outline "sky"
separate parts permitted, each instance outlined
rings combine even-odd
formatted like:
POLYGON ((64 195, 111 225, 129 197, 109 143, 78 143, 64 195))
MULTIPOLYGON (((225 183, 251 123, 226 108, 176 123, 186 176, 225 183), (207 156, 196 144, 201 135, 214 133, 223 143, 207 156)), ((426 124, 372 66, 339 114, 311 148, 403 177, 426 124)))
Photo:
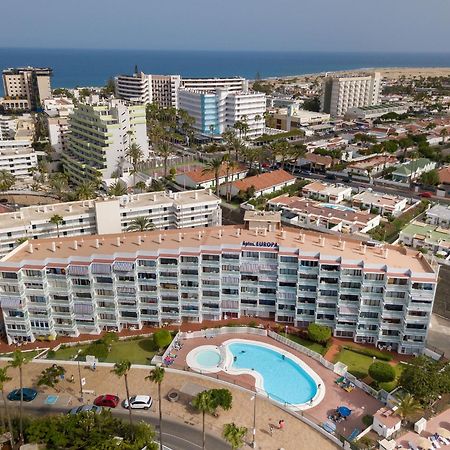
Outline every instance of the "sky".
POLYGON ((215 0, 22 0, 20 1, 2 1, 1 10, 0 47, 148 49, 175 50, 232 50, 290 51, 435 52, 450 52, 450 0, 215 0))

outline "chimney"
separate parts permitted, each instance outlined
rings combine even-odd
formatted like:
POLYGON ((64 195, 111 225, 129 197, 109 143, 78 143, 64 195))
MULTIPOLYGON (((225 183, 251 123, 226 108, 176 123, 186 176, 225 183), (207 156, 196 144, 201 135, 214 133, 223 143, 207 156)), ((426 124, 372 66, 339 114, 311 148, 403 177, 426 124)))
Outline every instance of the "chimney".
POLYGON ((389 250, 388 248, 385 248, 384 254, 384 258, 386 259, 388 258, 389 250))
POLYGON ((78 249, 78 243, 75 239, 73 242, 73 249, 76 250, 78 249))
POLYGON ((241 230, 239 227, 236 231, 236 235, 238 238, 241 234, 241 230))
POLYGON ((162 242, 162 238, 161 234, 158 234, 157 241, 157 243, 161 244, 162 242))
POLYGON ((99 239, 97 239, 99 238, 95 239, 95 248, 99 248, 99 239))
POLYGON ((265 227, 263 230, 263 236, 267 236, 267 230, 265 227))
POLYGON ((198 233, 198 240, 200 241, 202 238, 202 233, 200 230, 198 233))
POLYGON ((121 243, 121 241, 120 237, 117 237, 116 240, 116 246, 119 247, 120 247, 121 243))
POLYGON ((182 233, 180 233, 182 232, 178 233, 177 239, 179 243, 180 242, 182 241, 182 233))
POLYGON ((68 211, 71 212, 72 212, 72 205, 69 205, 68 207, 68 211))
POLYGON ((152 199, 153 202, 156 202, 156 194, 153 194, 152 199))
POLYGON ((284 240, 286 237, 286 233, 285 231, 281 231, 280 234, 280 238, 284 240))
POLYGON ((47 208, 45 204, 43 207, 43 212, 46 213, 47 212, 47 208))
POLYGON ((52 252, 56 252, 56 243, 53 241, 51 244, 51 250, 52 252))
POLYGON ((255 236, 258 236, 259 232, 259 230, 257 226, 254 230, 255 234, 255 236))
POLYGON ((344 250, 345 250, 346 242, 347 241, 342 241, 341 245, 341 249, 344 250))
POLYGON ((320 246, 323 247, 325 246, 325 243, 326 241, 324 237, 320 237, 320 246))
POLYGON ((33 252, 33 245, 30 243, 28 246, 28 251, 31 255, 33 252))
POLYGON ((137 245, 140 246, 141 244, 141 235, 138 235, 137 238, 137 245))
POLYGON ((363 244, 362 247, 362 253, 365 254, 366 254, 366 250, 367 248, 366 244, 363 244))
POLYGON ((223 232, 221 228, 218 232, 218 239, 221 239, 223 235, 223 232))
POLYGON ((197 200, 198 200, 198 193, 196 192, 194 192, 194 199, 197 200))

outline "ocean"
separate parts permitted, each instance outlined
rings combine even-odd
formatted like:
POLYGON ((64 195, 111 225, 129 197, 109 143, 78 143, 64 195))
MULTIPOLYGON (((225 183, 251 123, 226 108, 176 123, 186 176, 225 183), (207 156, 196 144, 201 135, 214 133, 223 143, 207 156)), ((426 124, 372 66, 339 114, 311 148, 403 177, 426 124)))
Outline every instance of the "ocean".
POLYGON ((450 67, 450 53, 369 53, 307 52, 221 51, 175 51, 60 49, 22 49, 0 48, 0 69, 27 65, 53 67, 52 87, 103 86, 108 78, 120 73, 132 73, 136 64, 143 72, 161 74, 179 74, 192 77, 221 76, 242 76, 253 80, 258 72, 261 77, 282 76, 374 67, 450 67))

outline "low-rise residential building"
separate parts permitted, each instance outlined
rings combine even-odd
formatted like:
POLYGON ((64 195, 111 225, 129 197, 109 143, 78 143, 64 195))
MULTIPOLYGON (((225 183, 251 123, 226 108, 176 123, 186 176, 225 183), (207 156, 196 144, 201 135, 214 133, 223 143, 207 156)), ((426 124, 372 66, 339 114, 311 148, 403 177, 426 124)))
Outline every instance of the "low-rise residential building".
POLYGON ((376 193, 368 189, 367 191, 361 192, 353 196, 352 201, 352 205, 360 209, 373 211, 383 216, 387 216, 391 215, 395 217, 401 214, 406 207, 408 202, 407 198, 399 196, 387 194, 376 193))
POLYGON ((43 102, 43 108, 45 113, 50 117, 57 117, 55 116, 63 117, 67 117, 73 113, 75 107, 73 102, 71 98, 65 97, 54 97, 49 99, 45 99, 43 102))
POLYGON ((281 219, 284 223, 305 228, 321 229, 346 233, 366 233, 380 224, 381 216, 376 214, 372 214, 367 211, 357 211, 345 206, 333 205, 332 209, 329 204, 328 206, 310 199, 284 195, 268 201, 268 209, 275 211, 281 211, 281 219))
POLYGON ((383 155, 373 155, 365 158, 354 160, 348 165, 344 171, 349 174, 362 176, 367 177, 373 176, 378 174, 387 168, 391 167, 399 163, 398 162, 397 158, 393 156, 383 155))
POLYGON ((430 321, 437 281, 437 268, 430 265, 419 251, 391 245, 371 247, 349 237, 326 235, 308 230, 273 228, 270 223, 264 229, 259 219, 255 227, 226 226, 211 228, 141 232, 76 238, 43 239, 24 243, 0 261, 0 303, 8 342, 33 341, 40 336, 98 334, 104 330, 121 330, 128 327, 159 326, 166 322, 196 322, 253 316, 302 327, 314 322, 331 327, 335 336, 361 342, 390 346, 391 350, 406 354, 420 354, 424 349, 430 321))
POLYGON ((140 217, 147 217, 155 229, 163 229, 201 227, 208 227, 221 225, 221 218, 220 199, 208 190, 199 190, 176 193, 157 192, 128 195, 117 198, 110 198, 24 207, 17 211, 0 214, 0 256, 4 256, 16 246, 18 241, 25 239, 33 239, 64 236, 82 236, 94 234, 101 234, 125 232, 135 218, 140 217), (49 221, 55 215, 61 216, 64 220, 57 226, 49 221))
POLYGON ((302 192, 304 196, 312 199, 324 202, 335 203, 340 203, 345 200, 349 200, 352 195, 352 191, 351 187, 346 186, 342 185, 324 183, 320 181, 315 181, 310 183, 302 188, 302 192))
POLYGON ((399 238, 399 242, 412 247, 427 250, 436 255, 446 259, 450 259, 450 230, 442 228, 416 221, 414 221, 405 227, 400 233, 399 238))
POLYGON ((401 165, 392 173, 392 177, 393 181, 405 183, 409 183, 418 179, 422 174, 432 170, 436 167, 436 162, 430 160, 426 158, 418 158, 401 165))
POLYGON ((308 142, 306 145, 307 151, 313 151, 320 148, 330 150, 339 149, 345 147, 349 142, 349 140, 342 136, 337 136, 327 139, 322 139, 308 142))
POLYGON ((257 197, 275 192, 293 184, 296 182, 296 177, 283 170, 276 170, 274 171, 260 174, 242 179, 226 183, 221 186, 219 191, 221 195, 227 195, 225 194, 230 191, 232 198, 246 192, 250 189, 254 189, 254 193, 253 197, 257 197))
POLYGON ((307 126, 328 123, 330 120, 330 115, 325 113, 315 112, 301 109, 296 105, 292 105, 285 108, 278 109, 273 115, 273 117, 276 122, 275 128, 288 131, 307 126))
POLYGON ((374 414, 373 419, 372 430, 380 436, 385 438, 389 438, 395 433, 399 431, 401 427, 401 417, 395 412, 397 408, 391 409, 387 407, 383 407, 374 414))
POLYGON ((443 185, 450 185, 450 166, 445 166, 447 167, 442 167, 442 168, 438 170, 439 180, 440 184, 443 185))
POLYGON ((429 224, 439 226, 443 228, 450 228, 450 206, 446 205, 436 204, 426 211, 426 222, 429 224))
MULTIPOLYGON (((215 188, 216 178, 213 170, 205 170, 201 168, 191 170, 175 174, 175 181, 181 186, 195 189, 202 188, 215 188)), ((227 181, 231 181, 243 179, 247 175, 248 169, 244 166, 239 166, 231 168, 228 168, 226 163, 223 163, 218 173, 219 177, 218 181, 219 186, 227 181)))
POLYGON ((355 107, 349 108, 345 114, 346 118, 351 119, 364 120, 375 119, 389 113, 403 114, 408 113, 409 105, 402 103, 383 103, 381 104, 362 107, 355 107))
POLYGON ((338 161, 330 156, 326 155, 322 155, 310 152, 293 162, 288 162, 286 165, 289 170, 293 172, 297 172, 305 170, 315 172, 324 172, 332 167, 338 161))
POLYGON ((4 170, 19 178, 28 178, 31 174, 31 169, 37 166, 37 156, 35 151, 31 144, 31 140, 0 140, 0 170, 4 170))

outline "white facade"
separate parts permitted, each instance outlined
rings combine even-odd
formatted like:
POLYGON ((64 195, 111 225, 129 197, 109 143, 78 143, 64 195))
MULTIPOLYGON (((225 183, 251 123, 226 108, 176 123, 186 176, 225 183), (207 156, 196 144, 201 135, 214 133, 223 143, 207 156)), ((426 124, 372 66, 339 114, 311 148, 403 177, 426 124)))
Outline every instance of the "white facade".
POLYGON ((352 204, 361 209, 374 210, 383 216, 392 215, 395 217, 401 214, 406 207, 408 202, 407 198, 393 195, 377 193, 370 191, 366 191, 356 194, 352 199, 352 204))
POLYGON ((17 122, 18 122, 17 118, 10 116, 6 116, 0 115, 0 140, 10 140, 14 139, 16 132, 17 126, 17 122))
POLYGON ((74 112, 74 106, 73 102, 70 98, 64 97, 52 97, 54 98, 44 100, 43 103, 44 112, 50 117, 60 116, 61 117, 67 117, 74 112))
POLYGON ((194 128, 204 135, 213 136, 219 136, 228 129, 233 127, 238 122, 245 122, 248 126, 249 130, 240 137, 252 139, 260 136, 264 133, 265 123, 264 114, 266 110, 265 94, 253 92, 235 92, 224 89, 218 89, 214 91, 179 89, 179 107, 189 113, 195 120, 194 128))
POLYGON ((69 127, 70 136, 67 152, 63 154, 64 169, 73 183, 79 184, 87 180, 94 180, 100 174, 103 179, 112 178, 114 173, 119 171, 126 172, 130 169, 126 156, 127 151, 132 143, 139 145, 143 153, 143 160, 147 159, 149 155, 149 150, 146 126, 146 113, 144 104, 126 102, 122 100, 112 99, 108 101, 97 102, 93 101, 85 104, 79 104, 74 113, 70 118, 69 127))
POLYGON ((379 104, 379 99, 381 84, 381 77, 380 73, 376 72, 371 75, 361 76, 347 76, 327 77, 324 81, 321 102, 321 108, 323 112, 328 113, 333 117, 339 117, 345 115, 348 109, 355 107, 365 107, 379 104))
POLYGON ((374 119, 382 116, 389 113, 403 114, 407 113, 409 106, 405 104, 392 103, 394 104, 384 103, 386 104, 381 104, 363 107, 353 107, 349 108, 345 114, 349 119, 358 119, 363 120, 374 119))
POLYGON ((25 178, 31 176, 30 169, 37 167, 37 156, 29 140, 4 140, 0 142, 0 170, 4 170, 19 178, 25 178))
POLYGON ((319 181, 315 181, 307 185, 302 188, 302 192, 304 196, 320 201, 332 203, 340 203, 345 200, 349 200, 352 195, 352 188, 347 186, 330 184, 323 183, 319 181))
POLYGON ((245 78, 239 77, 213 77, 211 78, 181 78, 181 87, 194 90, 214 91, 217 89, 226 89, 232 92, 248 91, 248 82, 245 78))
POLYGON ((450 206, 437 204, 432 207, 426 211, 426 222, 429 224, 439 226, 443 228, 450 228, 450 206))
POLYGON ((125 232, 133 219, 144 216, 150 220, 156 229, 188 228, 195 227, 208 227, 220 225, 221 221, 220 199, 208 190, 178 192, 172 193, 159 192, 128 195, 118 198, 112 198, 25 207, 15 212, 0 214, 0 256, 4 256, 16 246, 18 240, 23 238, 32 239, 62 236, 80 236, 94 234, 106 234, 116 232, 125 232), (53 215, 60 215, 64 222, 57 227, 49 222, 53 215))
POLYGON ((47 119, 49 135, 49 141, 56 154, 58 160, 62 153, 66 152, 68 148, 69 136, 69 117, 50 117, 47 119))

